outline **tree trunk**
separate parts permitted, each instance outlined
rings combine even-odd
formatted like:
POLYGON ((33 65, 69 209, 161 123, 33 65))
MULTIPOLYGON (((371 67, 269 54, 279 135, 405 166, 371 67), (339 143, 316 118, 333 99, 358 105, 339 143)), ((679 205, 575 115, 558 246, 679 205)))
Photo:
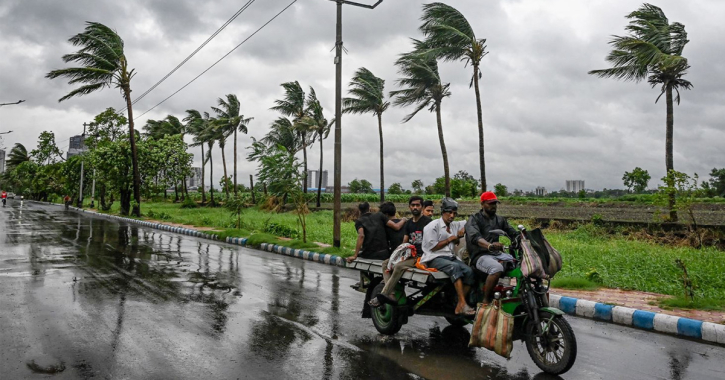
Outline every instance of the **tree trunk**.
MULTIPOLYGON (((667 109, 666 128, 666 167, 668 175, 674 169, 673 162, 673 127, 674 123, 673 112, 673 100, 672 87, 667 84, 666 91, 666 105, 667 109)), ((675 208, 675 193, 671 192, 669 196, 669 216, 670 222, 676 222, 678 219, 677 212, 675 208)), ((675 182, 671 181, 666 185, 674 188, 675 182)))
POLYGON ((237 131, 235 127, 234 134, 234 154, 233 161, 234 159, 233 170, 234 170, 233 177, 233 189, 235 197, 237 194, 237 131))
POLYGON ((121 189, 120 192, 120 214, 124 216, 128 215, 129 214, 131 199, 131 191, 127 188, 125 189, 121 189))
POLYGON ((127 109, 130 137, 129 135, 132 156, 133 176, 133 193, 137 205, 133 205, 132 215, 136 217, 141 217, 141 212, 140 208, 141 200, 140 190, 141 184, 140 175, 138 166, 137 151, 135 139, 134 123, 132 107, 130 95, 131 91, 129 84, 123 86, 124 95, 127 105, 127 109))
POLYGON ((202 160, 201 175, 201 200, 202 206, 205 204, 206 200, 206 196, 204 187, 205 185, 205 161, 204 148, 203 144, 200 144, 202 152, 202 157, 201 155, 202 160))
POLYGON ((482 193, 487 190, 485 167, 484 148, 484 135, 482 115, 481 97, 479 87, 479 76, 478 78, 479 67, 478 63, 473 65, 474 73, 474 87, 476 99, 479 139, 479 152, 481 184, 482 193))
POLYGON ((223 166, 224 176, 223 187, 223 191, 224 189, 226 196, 227 201, 229 197, 229 193, 227 183, 228 176, 227 175, 227 170, 225 156, 224 150, 224 146, 220 144, 221 154, 222 154, 223 166))
POLYGON ((301 132, 303 147, 303 156, 304 176, 303 193, 307 195, 308 181, 308 175, 307 156, 307 152, 306 147, 307 149, 306 138, 306 132, 301 132))
POLYGON ((383 140, 382 119, 381 114, 377 114, 378 121, 379 127, 379 136, 380 158, 380 198, 381 203, 385 202, 385 197, 384 176, 384 161, 383 152, 384 154, 383 140))
POLYGON ((321 207, 321 189, 322 181, 323 159, 323 139, 321 134, 320 137, 320 163, 318 177, 317 196, 316 203, 316 207, 319 208, 321 207))
POLYGON ((442 128, 441 109, 441 101, 436 101, 435 105, 438 133, 442 154, 444 167, 445 189, 445 197, 451 197, 450 188, 450 179, 449 166, 447 152, 444 140, 443 132, 442 128))
POLYGON ((178 183, 176 183, 174 184, 175 198, 174 203, 178 203, 179 201, 178 183))
POLYGON ((250 174, 250 188, 252 203, 255 204, 256 204, 256 198, 255 194, 254 189, 253 175, 250 174))
POLYGON ((210 172, 210 203, 212 207, 215 206, 214 196, 213 179, 213 162, 212 153, 212 149, 210 146, 209 151, 210 172))

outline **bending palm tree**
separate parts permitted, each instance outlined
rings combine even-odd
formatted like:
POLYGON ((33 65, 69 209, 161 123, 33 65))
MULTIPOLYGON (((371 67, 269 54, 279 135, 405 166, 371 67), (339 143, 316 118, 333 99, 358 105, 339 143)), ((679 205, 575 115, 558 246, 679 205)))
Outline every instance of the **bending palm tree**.
POLYGON ((194 147, 199 146, 201 147, 201 158, 202 162, 201 169, 201 185, 202 205, 206 204, 206 195, 204 187, 205 167, 206 160, 204 146, 205 142, 204 139, 204 135, 206 124, 198 110, 186 110, 187 116, 182 120, 187 123, 186 125, 186 129, 193 137, 193 142, 190 146, 194 147))
POLYGON ((390 92, 390 96, 395 98, 392 103, 397 106, 403 106, 416 105, 415 110, 404 118, 402 122, 408 122, 421 110, 427 107, 430 112, 435 112, 439 138, 443 159, 446 197, 450 197, 450 177, 447 153, 443 134, 441 114, 441 105, 443 98, 450 96, 449 85, 441 82, 436 59, 428 54, 421 53, 420 49, 423 45, 421 41, 414 40, 416 50, 402 55, 396 62, 398 73, 403 76, 395 82, 403 89, 390 92))
POLYGON ((384 171, 384 155, 383 142, 382 115, 387 109, 390 103, 384 100, 384 80, 375 76, 367 69, 363 67, 358 70, 355 74, 349 85, 350 87, 349 92, 351 97, 343 99, 343 113, 361 114, 370 113, 377 117, 379 130, 380 164, 380 188, 381 202, 385 202, 384 171))
POLYGON ((445 4, 437 2, 423 5, 422 25, 420 29, 426 36, 426 44, 432 53, 438 58, 447 61, 460 60, 472 66, 473 74, 469 85, 474 87, 476 99, 479 139, 479 152, 481 183, 482 191, 486 191, 487 187, 485 170, 484 147, 484 137, 479 79, 481 79, 480 62, 484 56, 488 54, 485 50, 486 39, 477 39, 471 26, 466 19, 457 9, 445 4))
POLYGON ((25 162, 30 161, 30 156, 23 144, 16 143, 10 151, 6 160, 7 164, 6 172, 10 172, 19 165, 25 162))
POLYGON ((233 130, 234 150, 233 186, 235 195, 237 194, 237 131, 247 134, 248 130, 247 127, 249 123, 254 118, 247 118, 245 119, 243 115, 240 115, 240 103, 236 95, 232 94, 226 95, 226 100, 219 98, 218 101, 219 108, 213 107, 211 108, 217 115, 221 127, 225 132, 225 134, 233 130))
MULTIPOLYGON (((674 100, 680 103, 679 89, 692 89, 692 83, 682 78, 690 67, 686 58, 682 56, 683 49, 689 41, 683 24, 676 22, 670 23, 661 8, 649 4, 645 4, 625 17, 631 20, 626 29, 630 34, 626 36, 614 36, 610 43, 614 48, 605 59, 614 66, 607 69, 593 70, 588 73, 601 77, 638 82, 647 78, 652 87, 661 86, 661 91, 656 103, 662 95, 666 95, 666 167, 668 174, 674 170, 673 161, 673 89, 677 94, 674 100)), ((669 198, 670 220, 674 222, 677 218, 674 194, 669 198)), ((674 182, 667 185, 673 186, 674 182)))
POLYGON ((320 208, 322 180, 323 164, 323 140, 327 138, 335 119, 328 122, 323 113, 323 109, 313 89, 310 93, 308 96, 307 107, 309 115, 301 122, 304 124, 315 133, 315 138, 319 138, 320 152, 320 161, 317 188, 316 207, 320 208))
POLYGON ((285 116, 290 117, 295 130, 297 131, 301 138, 303 154, 304 180, 303 192, 307 194, 307 177, 308 173, 307 158, 307 152, 306 148, 309 143, 307 136, 308 131, 305 126, 299 123, 307 114, 305 104, 305 93, 298 81, 294 82, 286 82, 281 85, 285 91, 285 95, 283 99, 279 100, 275 100, 275 106, 270 109, 280 112, 285 116))
POLYGON ((137 157, 132 106, 130 97, 131 93, 130 82, 134 74, 134 70, 128 68, 128 63, 124 53, 124 42, 116 32, 103 24, 92 22, 88 22, 84 32, 73 36, 69 40, 73 45, 82 47, 79 52, 63 55, 63 62, 77 62, 83 66, 50 71, 46 76, 49 80, 60 77, 69 78, 69 85, 78 83, 82 85, 61 98, 59 102, 78 96, 86 95, 106 87, 114 87, 119 88, 126 102, 129 126, 129 136, 132 156, 133 176, 133 192, 136 203, 133 207, 132 214, 137 217, 141 216, 140 206, 141 200, 140 189, 141 183, 137 157))
MULTIPOLYGON (((215 206, 216 204, 214 200, 213 160, 212 152, 215 142, 220 141, 222 137, 219 129, 216 124, 216 120, 210 117, 208 113, 204 112, 203 116, 204 124, 204 131, 203 129, 201 140, 207 143, 208 149, 206 159, 210 164, 210 206, 215 206)), ((222 149, 222 158, 224 153, 222 149)))

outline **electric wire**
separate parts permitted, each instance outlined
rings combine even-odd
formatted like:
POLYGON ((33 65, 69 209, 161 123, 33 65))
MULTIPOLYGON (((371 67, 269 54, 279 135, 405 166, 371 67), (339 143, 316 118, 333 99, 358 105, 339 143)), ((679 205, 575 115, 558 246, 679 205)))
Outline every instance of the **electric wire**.
POLYGON ((173 93, 146 111, 139 115, 133 118, 136 120, 154 109, 168 100, 175 95, 183 90, 215 66, 242 45, 273 21, 293 5, 298 0, 294 0, 284 8, 259 28, 240 43, 206 69, 190 81, 173 93))
MULTIPOLYGON (((249 0, 234 14, 205 41, 183 60, 173 69, 151 87, 132 101, 132 106, 142 99, 173 74, 201 50, 213 39, 250 6, 257 0, 249 0)), ((122 112, 128 108, 126 106, 118 112, 122 112)))

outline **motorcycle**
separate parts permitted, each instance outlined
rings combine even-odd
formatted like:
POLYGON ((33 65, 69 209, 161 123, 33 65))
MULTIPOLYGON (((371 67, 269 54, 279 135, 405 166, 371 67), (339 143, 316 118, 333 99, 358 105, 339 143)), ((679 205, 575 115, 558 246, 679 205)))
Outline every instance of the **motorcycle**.
MULTIPOLYGON (((504 312, 511 314, 514 319, 513 341, 523 340, 530 357, 543 372, 556 375, 565 373, 573 366, 577 353, 577 344, 574 332, 561 310, 549 306, 548 298, 549 282, 545 279, 523 276, 519 259, 523 256, 519 241, 526 238, 527 230, 519 224, 520 235, 511 241, 511 245, 504 248, 516 259, 511 267, 505 269, 502 277, 494 289, 494 297, 499 301, 504 312)), ((376 329, 382 334, 394 335, 408 322, 408 318, 415 315, 443 316, 451 325, 462 326, 473 323, 473 317, 455 315, 457 296, 453 284, 445 273, 413 269, 408 269, 396 286, 396 304, 383 304, 378 307, 368 305, 369 301, 380 293, 384 286, 382 279, 383 268, 380 260, 357 259, 347 266, 361 272, 361 291, 366 293, 362 318, 371 318, 376 329)), ((474 305, 483 302, 486 275, 474 269, 476 282, 469 295, 469 303, 474 305)), ((493 230, 492 234, 507 236, 503 230, 493 230)))

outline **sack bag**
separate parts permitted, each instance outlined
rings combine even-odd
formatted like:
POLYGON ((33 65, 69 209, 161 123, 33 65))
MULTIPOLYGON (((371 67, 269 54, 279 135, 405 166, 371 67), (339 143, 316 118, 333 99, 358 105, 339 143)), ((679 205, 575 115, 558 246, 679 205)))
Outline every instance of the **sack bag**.
POLYGON ((525 277, 546 278, 544 267, 538 254, 532 246, 529 240, 522 238, 521 241, 522 254, 521 261, 521 269, 522 273, 525 277))
POLYGON ((468 347, 482 347, 488 349, 505 358, 510 358, 513 346, 512 336, 514 325, 514 319, 512 315, 503 311, 500 306, 500 300, 495 300, 492 304, 484 306, 479 303, 468 347))
POLYGON ((544 242, 548 252, 550 261, 549 264, 549 269, 548 273, 551 278, 562 269, 562 258, 560 253, 550 244, 546 238, 544 238, 544 242))

